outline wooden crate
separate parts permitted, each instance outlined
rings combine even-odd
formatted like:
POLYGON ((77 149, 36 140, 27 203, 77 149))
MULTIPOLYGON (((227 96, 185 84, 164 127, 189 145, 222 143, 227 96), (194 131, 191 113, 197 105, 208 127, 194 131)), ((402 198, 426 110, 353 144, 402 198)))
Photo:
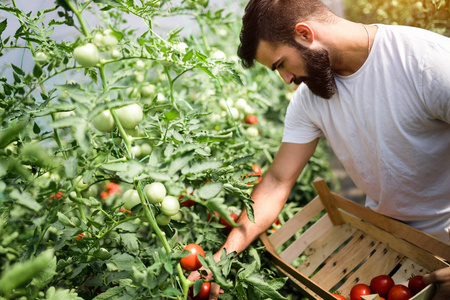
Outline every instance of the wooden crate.
POLYGON ((351 288, 358 283, 370 284, 370 280, 377 275, 386 274, 391 275, 396 284, 406 284, 411 274, 421 275, 450 265, 445 261, 450 261, 450 245, 394 219, 382 215, 331 192, 323 179, 319 178, 313 182, 318 196, 314 199, 299 212, 269 236, 264 233, 260 238, 264 244, 275 266, 298 286, 305 296, 311 299, 335 300, 330 291, 338 291, 348 299, 351 288), (320 219, 303 232, 303 227, 322 212, 320 219), (300 257, 305 260, 296 268, 291 264, 300 257), (293 238, 299 231, 302 232, 298 239, 293 238))

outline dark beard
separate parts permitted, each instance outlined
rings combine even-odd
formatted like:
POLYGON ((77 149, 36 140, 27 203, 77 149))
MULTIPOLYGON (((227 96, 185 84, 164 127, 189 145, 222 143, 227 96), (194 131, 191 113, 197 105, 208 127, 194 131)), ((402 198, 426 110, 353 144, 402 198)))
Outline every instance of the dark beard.
POLYGON ((324 49, 318 50, 312 50, 307 48, 302 45, 295 42, 296 46, 305 62, 308 76, 304 77, 296 77, 293 82, 298 85, 303 81, 314 94, 325 99, 330 99, 335 94, 337 89, 329 58, 328 52, 324 49))

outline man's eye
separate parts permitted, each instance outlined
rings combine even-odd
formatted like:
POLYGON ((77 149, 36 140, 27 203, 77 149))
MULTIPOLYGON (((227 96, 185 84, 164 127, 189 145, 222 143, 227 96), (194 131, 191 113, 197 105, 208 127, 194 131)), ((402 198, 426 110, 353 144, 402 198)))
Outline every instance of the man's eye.
POLYGON ((284 61, 282 62, 278 65, 277 69, 279 69, 283 67, 284 67, 284 61))

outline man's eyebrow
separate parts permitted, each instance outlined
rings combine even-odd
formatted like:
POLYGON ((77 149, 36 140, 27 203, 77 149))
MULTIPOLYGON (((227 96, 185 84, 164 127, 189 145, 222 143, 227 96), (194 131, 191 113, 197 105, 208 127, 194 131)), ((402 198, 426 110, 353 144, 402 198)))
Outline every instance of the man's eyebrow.
POLYGON ((279 59, 272 64, 272 66, 271 70, 274 71, 276 70, 277 66, 281 60, 281 58, 279 59))

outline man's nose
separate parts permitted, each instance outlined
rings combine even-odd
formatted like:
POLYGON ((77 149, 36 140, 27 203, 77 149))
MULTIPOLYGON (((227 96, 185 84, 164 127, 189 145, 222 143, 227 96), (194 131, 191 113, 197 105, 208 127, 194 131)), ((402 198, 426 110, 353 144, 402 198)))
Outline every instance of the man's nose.
POLYGON ((291 84, 295 78, 295 75, 287 71, 283 70, 278 70, 279 74, 282 78, 286 84, 291 84))

